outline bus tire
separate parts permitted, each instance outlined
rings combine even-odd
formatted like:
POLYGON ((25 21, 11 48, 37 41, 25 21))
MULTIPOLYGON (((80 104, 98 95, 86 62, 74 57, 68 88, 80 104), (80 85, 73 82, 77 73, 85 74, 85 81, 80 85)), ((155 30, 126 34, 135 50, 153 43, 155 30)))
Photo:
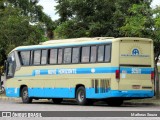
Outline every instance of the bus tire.
POLYGON ((22 102, 25 103, 32 103, 32 97, 31 99, 28 95, 28 87, 23 87, 21 92, 22 102))
POLYGON ((76 91, 76 100, 79 105, 87 105, 88 104, 88 100, 86 99, 86 95, 85 88, 83 86, 79 87, 76 91))
POLYGON ((123 100, 117 100, 119 99, 115 100, 108 100, 106 101, 109 106, 121 106, 123 104, 123 100))
POLYGON ((61 98, 54 98, 52 99, 53 103, 58 104, 59 104, 64 100, 61 98))

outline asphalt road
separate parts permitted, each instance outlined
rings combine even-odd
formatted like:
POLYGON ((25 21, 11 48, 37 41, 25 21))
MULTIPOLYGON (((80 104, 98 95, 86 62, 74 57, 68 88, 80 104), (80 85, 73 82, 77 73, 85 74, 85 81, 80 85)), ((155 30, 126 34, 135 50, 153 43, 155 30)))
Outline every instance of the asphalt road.
MULTIPOLYGON (((66 111, 102 111, 102 112, 105 111, 160 111, 160 107, 159 105, 155 105, 151 103, 149 104, 139 104, 125 103, 122 106, 118 107, 111 107, 106 104, 103 102, 98 102, 91 106, 80 106, 76 104, 76 102, 71 100, 67 101, 65 100, 63 103, 59 104, 54 104, 50 101, 46 100, 34 100, 33 103, 29 104, 23 104, 20 99, 16 100, 11 100, 13 99, 7 100, 1 100, 0 98, 0 111, 23 111, 21 112, 28 111, 66 111)), ((112 118, 114 117, 105 118, 107 117, 100 117, 96 118, 87 116, 89 117, 75 117, 77 118, 63 117, 59 118, 59 117, 54 118, 55 120, 68 120, 72 119, 85 120, 83 119, 92 120, 90 119, 97 120, 97 119, 100 120, 108 119, 115 120, 121 120, 122 118, 120 117, 112 118)), ((146 119, 148 118, 135 117, 131 118, 134 120, 146 119)), ((149 117, 150 120, 159 120, 160 118, 156 117, 152 118, 153 117, 149 117)), ((123 117, 123 119, 124 120, 128 120, 128 119, 123 117)), ((54 119, 53 118, 48 118, 46 118, 48 119, 54 119)), ((116 112, 112 114, 117 114, 116 112)), ((18 118, 16 118, 16 120, 20 119, 18 118)), ((97 113, 95 112, 92 114, 97 113)), ((36 119, 39 120, 39 118, 36 119)))
POLYGON ((9 99, 11 100, 0 100, 0 111, 35 111, 138 111, 136 110, 143 111, 155 111, 160 110, 160 106, 152 104, 153 103, 143 104, 138 103, 136 104, 128 103, 128 102, 123 104, 122 106, 118 107, 111 107, 104 103, 105 102, 98 102, 93 104, 95 105, 87 106, 79 106, 75 101, 71 100, 65 100, 63 103, 59 104, 55 104, 48 100, 34 100, 33 103, 29 104, 23 104, 21 100, 15 100, 9 99))

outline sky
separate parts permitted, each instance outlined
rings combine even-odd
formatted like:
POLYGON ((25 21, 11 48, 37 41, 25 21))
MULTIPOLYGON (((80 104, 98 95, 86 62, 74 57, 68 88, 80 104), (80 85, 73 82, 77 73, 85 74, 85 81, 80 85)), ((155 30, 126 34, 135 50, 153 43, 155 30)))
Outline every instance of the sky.
MULTIPOLYGON (((39 0, 39 3, 37 3, 43 7, 43 11, 53 19, 51 20, 57 20, 59 17, 57 13, 56 15, 56 11, 55 8, 56 4, 55 0, 39 0)), ((153 7, 153 8, 157 6, 158 5, 160 5, 160 0, 153 0, 152 5, 151 3, 151 7, 153 7)))

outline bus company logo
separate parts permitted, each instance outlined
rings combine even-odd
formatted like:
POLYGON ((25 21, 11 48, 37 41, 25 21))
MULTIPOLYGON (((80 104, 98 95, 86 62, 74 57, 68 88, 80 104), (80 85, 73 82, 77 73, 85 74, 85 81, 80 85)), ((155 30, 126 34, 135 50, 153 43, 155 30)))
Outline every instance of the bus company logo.
POLYGON ((149 57, 149 55, 145 54, 144 55, 142 50, 139 46, 135 48, 131 47, 133 48, 129 49, 127 54, 121 54, 121 57, 149 57))
POLYGON ((140 51, 136 48, 135 47, 132 51, 132 55, 135 56, 140 54, 140 51))

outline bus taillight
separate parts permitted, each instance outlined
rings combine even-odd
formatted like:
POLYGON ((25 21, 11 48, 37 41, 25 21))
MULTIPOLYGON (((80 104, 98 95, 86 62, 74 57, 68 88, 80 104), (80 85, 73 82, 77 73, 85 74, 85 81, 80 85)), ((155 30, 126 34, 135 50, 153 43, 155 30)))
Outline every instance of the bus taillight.
POLYGON ((116 70, 115 74, 115 78, 118 79, 120 79, 120 70, 116 70))
POLYGON ((151 80, 154 81, 154 71, 151 71, 151 80))

